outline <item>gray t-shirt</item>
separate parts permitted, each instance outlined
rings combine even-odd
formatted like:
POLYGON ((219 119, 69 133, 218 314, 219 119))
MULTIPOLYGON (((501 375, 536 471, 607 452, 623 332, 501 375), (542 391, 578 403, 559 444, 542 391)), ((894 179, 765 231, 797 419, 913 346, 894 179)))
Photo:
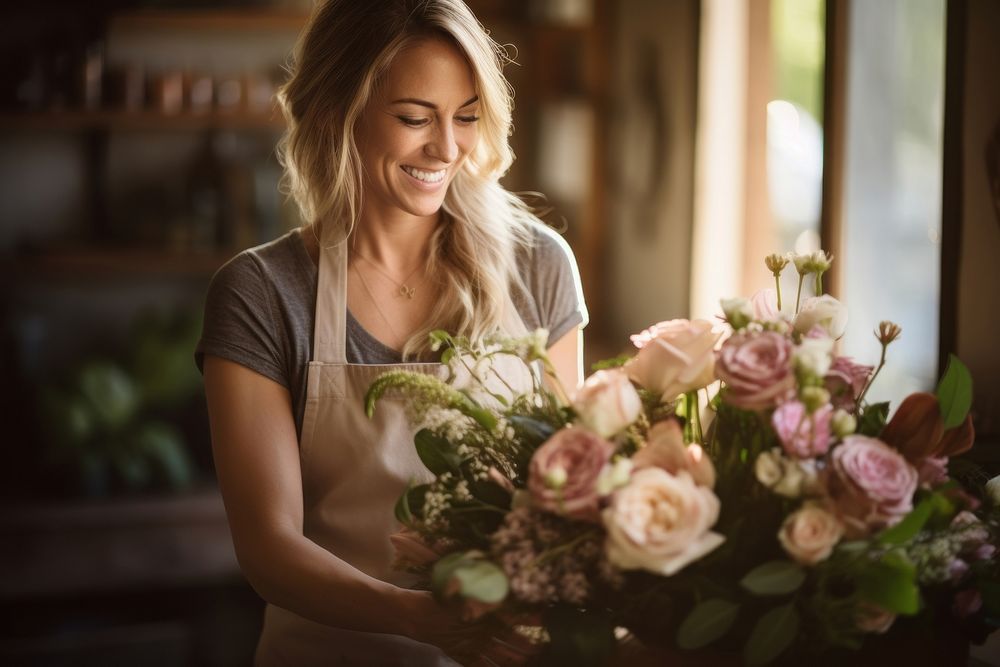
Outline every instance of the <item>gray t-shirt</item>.
MULTIPOLYGON (((207 293, 203 331, 195 353, 196 364, 202 369, 204 355, 209 354, 239 363, 285 386, 291 394, 297 429, 300 433, 306 398, 306 373, 308 363, 312 358, 318 270, 308 253, 299 232, 295 230, 269 243, 243 251, 219 269, 212 280, 207 293)), ((520 274, 529 293, 512 294, 515 305, 528 330, 543 327, 550 331, 550 343, 558 340, 575 326, 587 324, 588 316, 582 294, 576 262, 568 245, 554 230, 537 225, 533 249, 518 256, 520 274)), ((399 353, 378 341, 361 326, 347 311, 346 354, 348 363, 367 364, 392 364, 402 362, 399 353)))

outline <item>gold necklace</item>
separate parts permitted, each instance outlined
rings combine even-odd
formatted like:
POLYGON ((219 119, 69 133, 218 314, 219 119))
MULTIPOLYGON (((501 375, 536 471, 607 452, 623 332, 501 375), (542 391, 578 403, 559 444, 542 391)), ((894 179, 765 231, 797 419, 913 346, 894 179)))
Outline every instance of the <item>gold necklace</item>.
POLYGON ((355 252, 356 255, 367 263, 397 286, 397 294, 402 297, 413 299, 416 287, 420 285, 419 281, 415 286, 411 287, 406 284, 413 275, 422 268, 419 264, 401 283, 380 268, 379 266, 356 250, 355 252))
POLYGON ((394 347, 402 343, 403 341, 379 305, 378 301, 375 297, 362 272, 355 266, 355 271, 376 310, 387 326, 394 339, 394 347))

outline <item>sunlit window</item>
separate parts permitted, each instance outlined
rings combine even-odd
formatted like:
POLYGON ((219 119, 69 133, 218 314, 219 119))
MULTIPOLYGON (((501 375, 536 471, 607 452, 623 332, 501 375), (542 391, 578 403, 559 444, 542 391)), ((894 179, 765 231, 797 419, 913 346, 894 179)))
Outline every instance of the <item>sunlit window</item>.
POLYGON ((871 333, 881 319, 891 319, 903 327, 903 337, 890 348, 890 360, 868 396, 876 400, 898 400, 910 392, 933 387, 937 367, 940 267, 942 138, 943 124, 945 0, 852 2, 848 43, 845 191, 841 268, 844 299, 850 309, 852 323, 844 340, 844 352, 869 363, 878 359, 878 345, 871 333))

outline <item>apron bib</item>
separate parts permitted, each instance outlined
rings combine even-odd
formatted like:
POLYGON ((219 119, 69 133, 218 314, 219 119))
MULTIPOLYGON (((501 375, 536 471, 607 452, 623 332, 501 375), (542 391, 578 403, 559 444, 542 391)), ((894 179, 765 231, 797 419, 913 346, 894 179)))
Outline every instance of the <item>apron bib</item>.
MULTIPOLYGON (((303 487, 305 536, 366 574, 386 582, 406 587, 412 576, 392 570, 393 550, 388 537, 400 528, 394 517, 394 505, 410 481, 420 484, 434 479, 415 453, 413 430, 405 416, 403 398, 387 397, 380 400, 372 420, 364 414, 364 397, 373 380, 388 370, 411 370, 446 378, 446 368, 439 363, 410 363, 387 365, 348 364, 346 360, 346 307, 347 257, 345 241, 320 250, 313 356, 308 368, 307 393, 299 450, 303 487)), ((263 667, 411 665, 415 667, 457 667, 440 649, 402 636, 339 629, 316 623, 269 603, 254 664, 263 667)), ((518 379, 512 386, 525 386, 523 378, 528 372, 518 360, 500 358, 495 367, 505 378, 518 379)), ((331 604, 351 605, 351 600, 330 600, 331 604)))

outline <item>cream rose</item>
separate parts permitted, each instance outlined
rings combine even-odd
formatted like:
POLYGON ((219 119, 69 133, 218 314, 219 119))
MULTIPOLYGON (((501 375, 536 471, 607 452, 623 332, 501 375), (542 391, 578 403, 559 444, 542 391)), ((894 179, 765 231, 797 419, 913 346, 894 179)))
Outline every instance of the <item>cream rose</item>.
POLYGON ((577 414, 579 424, 604 437, 610 437, 620 432, 636 420, 642 409, 642 402, 627 374, 620 369, 598 371, 587 379, 575 396, 572 405, 577 414))
POLYGON ((639 349, 638 354, 624 367, 630 378, 647 390, 661 396, 663 401, 671 401, 680 394, 706 386, 714 380, 714 346, 720 334, 713 331, 712 324, 706 320, 687 320, 679 319, 659 323, 630 338, 639 349))
POLYGON ((648 467, 658 467, 672 474, 677 474, 682 471, 687 471, 698 485, 714 488, 716 476, 714 466, 711 460, 697 444, 685 445, 681 428, 675 420, 669 419, 657 423, 649 431, 646 444, 631 459, 633 466, 637 469, 648 467))
POLYGON ((786 552, 795 560, 804 565, 813 565, 829 557, 834 547, 844 534, 844 527, 835 515, 815 504, 808 504, 787 517, 778 533, 779 540, 786 552))
POLYGON ((801 333, 808 333, 814 326, 818 325, 827 331, 832 338, 837 339, 843 336, 846 330, 848 315, 847 308, 834 297, 827 295, 816 297, 811 297, 804 300, 794 322, 794 330, 801 333))
POLYGON ((719 518, 720 502, 710 489, 697 485, 686 471, 673 476, 660 468, 653 467, 635 471, 629 483, 614 494, 611 504, 601 515, 607 532, 606 549, 610 563, 622 569, 642 569, 664 576, 672 575, 693 561, 702 557, 722 544, 725 537, 709 530, 719 518))

